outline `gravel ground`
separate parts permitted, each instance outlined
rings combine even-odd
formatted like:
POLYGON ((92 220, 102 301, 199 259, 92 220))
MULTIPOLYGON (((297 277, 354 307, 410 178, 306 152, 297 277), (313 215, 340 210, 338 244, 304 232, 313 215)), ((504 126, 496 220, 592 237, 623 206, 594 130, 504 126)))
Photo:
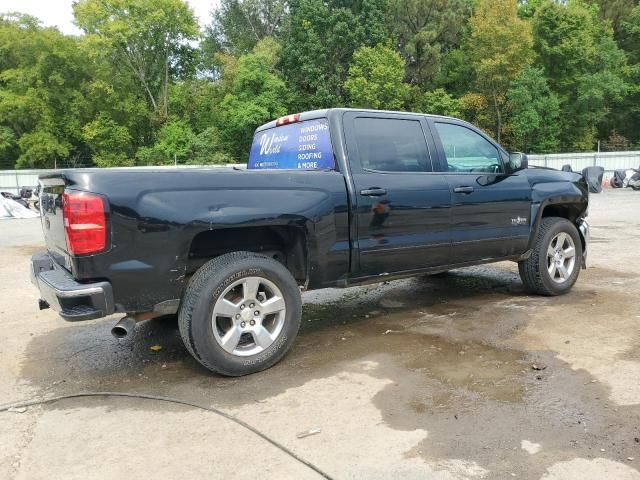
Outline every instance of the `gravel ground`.
MULTIPOLYGON (((231 379, 212 375, 191 358, 180 341, 175 321, 164 319, 140 323, 136 336, 118 341, 108 333, 116 318, 66 324, 53 311, 37 311, 37 292, 28 279, 29 256, 43 246, 38 220, 0 220, 0 403, 84 391, 122 391, 174 397, 216 407, 255 426, 336 479, 476 479, 640 479, 640 354, 637 256, 640 251, 640 192, 608 191, 592 197, 589 220, 592 226, 589 265, 570 294, 555 299, 525 295, 513 263, 457 270, 442 278, 418 278, 343 290, 329 290, 305 293, 304 327, 291 353, 278 366, 257 375, 231 379), (321 433, 298 440, 295 434, 315 427, 321 433)), ((317 474, 258 437, 226 419, 198 409, 144 400, 121 398, 83 398, 30 407, 23 412, 0 412, 0 479, 153 477, 158 478, 320 478, 317 474)))

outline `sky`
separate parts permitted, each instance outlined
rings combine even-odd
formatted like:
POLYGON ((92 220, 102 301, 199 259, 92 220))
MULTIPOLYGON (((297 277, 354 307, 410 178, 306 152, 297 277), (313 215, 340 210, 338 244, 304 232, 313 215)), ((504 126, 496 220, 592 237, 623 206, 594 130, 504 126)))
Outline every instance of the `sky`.
MULTIPOLYGON (((64 34, 80 34, 81 32, 73 23, 72 6, 73 0, 0 0, 0 13, 17 12, 25 13, 39 18, 45 26, 57 26, 64 34)), ((218 0, 186 0, 194 11, 201 25, 209 24, 210 12, 218 0)))

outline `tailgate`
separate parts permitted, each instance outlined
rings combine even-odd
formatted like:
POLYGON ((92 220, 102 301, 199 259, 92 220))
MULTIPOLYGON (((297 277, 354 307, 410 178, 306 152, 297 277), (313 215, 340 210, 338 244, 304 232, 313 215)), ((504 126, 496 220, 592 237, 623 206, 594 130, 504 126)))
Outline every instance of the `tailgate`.
POLYGON ((47 248, 56 262, 69 269, 70 261, 67 249, 66 237, 65 233, 62 203, 65 186, 65 177, 61 174, 52 174, 40 177, 40 182, 42 186, 40 197, 40 206, 42 227, 47 248))

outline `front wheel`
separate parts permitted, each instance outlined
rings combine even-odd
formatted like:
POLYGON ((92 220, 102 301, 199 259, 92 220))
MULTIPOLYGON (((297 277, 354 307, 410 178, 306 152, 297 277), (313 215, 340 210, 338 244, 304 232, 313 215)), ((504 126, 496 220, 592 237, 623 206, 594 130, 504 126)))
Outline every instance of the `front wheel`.
POLYGON ((545 217, 542 221, 536 233, 531 255, 526 259, 518 263, 520 276, 526 289, 533 293, 551 296, 567 293, 575 283, 578 277, 582 263, 582 244, 579 234, 575 225, 566 219, 557 217, 545 217))
POLYGON ((282 359, 291 346, 297 334, 301 320, 301 299, 298 285, 290 273, 282 264, 271 258, 250 252, 233 252, 213 259, 201 267, 191 279, 183 300, 179 315, 179 329, 186 348, 202 365, 214 372, 230 376, 238 376, 254 373, 270 367, 282 359))

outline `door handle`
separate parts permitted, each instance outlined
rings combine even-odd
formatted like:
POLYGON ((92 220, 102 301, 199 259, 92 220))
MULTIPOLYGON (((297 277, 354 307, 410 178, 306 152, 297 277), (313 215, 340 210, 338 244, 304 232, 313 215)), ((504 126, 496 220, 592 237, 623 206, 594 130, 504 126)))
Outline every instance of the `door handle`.
POLYGON ((369 187, 371 188, 361 190, 359 195, 368 196, 382 196, 387 194, 387 193, 386 189, 378 187, 369 187))
POLYGON ((473 192, 474 190, 474 188, 470 186, 460 186, 454 188, 454 193, 460 193, 469 194, 473 192))

